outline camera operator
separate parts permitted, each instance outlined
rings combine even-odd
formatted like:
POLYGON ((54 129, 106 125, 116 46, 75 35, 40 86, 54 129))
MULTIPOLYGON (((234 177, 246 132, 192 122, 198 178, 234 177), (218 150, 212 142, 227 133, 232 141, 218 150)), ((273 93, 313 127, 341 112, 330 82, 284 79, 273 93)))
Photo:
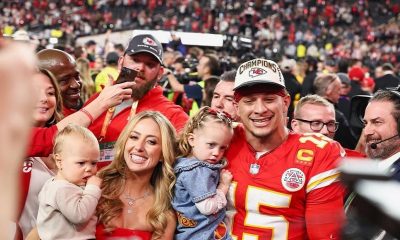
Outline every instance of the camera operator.
POLYGON ((218 79, 217 75, 219 75, 220 68, 218 59, 215 55, 211 54, 205 54, 200 60, 196 68, 200 82, 189 81, 188 83, 181 83, 177 78, 171 71, 167 71, 165 75, 166 75, 172 90, 175 92, 180 92, 184 93, 187 98, 194 100, 189 108, 190 110, 190 115, 194 115, 203 104, 205 98, 205 94, 204 89, 206 89, 209 84, 208 82, 212 83, 218 79))

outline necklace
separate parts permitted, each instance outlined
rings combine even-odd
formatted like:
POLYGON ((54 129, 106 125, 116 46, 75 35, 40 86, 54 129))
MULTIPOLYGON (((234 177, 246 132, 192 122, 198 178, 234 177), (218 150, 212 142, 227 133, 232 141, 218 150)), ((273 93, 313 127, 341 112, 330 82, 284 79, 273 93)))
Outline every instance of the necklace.
POLYGON ((143 195, 135 198, 130 196, 130 194, 128 194, 124 193, 124 197, 127 201, 128 205, 128 208, 127 213, 129 214, 133 212, 133 209, 132 209, 135 204, 137 200, 143 199, 149 196, 151 193, 150 189, 148 189, 143 195))

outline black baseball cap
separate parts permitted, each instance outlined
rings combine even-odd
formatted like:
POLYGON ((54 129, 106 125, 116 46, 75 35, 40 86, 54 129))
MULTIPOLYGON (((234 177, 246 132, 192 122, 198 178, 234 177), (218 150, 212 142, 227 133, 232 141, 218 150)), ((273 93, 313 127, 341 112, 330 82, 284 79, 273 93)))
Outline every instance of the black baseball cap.
POLYGON ((106 63, 109 64, 117 64, 119 59, 119 56, 117 52, 111 51, 113 52, 109 52, 106 56, 106 63))
POLYGON ((163 64, 163 48, 160 42, 153 36, 149 34, 140 34, 142 35, 137 35, 135 36, 131 39, 127 48, 124 53, 128 55, 133 55, 142 52, 146 52, 151 54, 159 61, 162 66, 163 64))

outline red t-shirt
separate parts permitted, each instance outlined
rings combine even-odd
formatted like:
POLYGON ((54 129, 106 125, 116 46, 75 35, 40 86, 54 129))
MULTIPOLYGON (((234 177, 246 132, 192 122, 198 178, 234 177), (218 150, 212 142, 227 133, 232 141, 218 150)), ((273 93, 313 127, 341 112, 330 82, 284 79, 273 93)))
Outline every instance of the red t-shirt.
POLYGON ((230 204, 235 208, 227 211, 227 216, 233 221, 232 235, 238 239, 257 239, 261 240, 272 239, 338 239, 344 214, 343 209, 343 187, 338 181, 339 173, 336 168, 338 161, 345 153, 341 146, 336 142, 322 135, 310 134, 299 135, 291 132, 287 139, 273 151, 263 154, 257 161, 255 157, 256 153, 246 141, 245 133, 242 126, 238 126, 235 130, 235 135, 226 154, 228 162, 227 169, 233 173, 233 179, 229 194, 230 204))
POLYGON ((64 117, 66 117, 76 112, 78 111, 76 109, 68 108, 64 106, 63 107, 62 112, 64 117))
MULTIPOLYGON (((180 106, 176 105, 165 97, 164 98, 161 86, 157 86, 148 92, 143 98, 139 100, 136 112, 137 113, 148 110, 158 111, 164 115, 172 124, 179 133, 184 127, 189 118, 180 106)), ((129 106, 113 117, 109 125, 104 139, 100 142, 101 154, 101 159, 99 163, 99 168, 109 164, 113 157, 113 147, 115 142, 127 124, 131 109, 129 106)), ((94 133, 96 137, 100 137, 103 124, 107 111, 106 111, 93 122, 88 128, 94 133)), ((85 103, 86 105, 98 96, 98 93, 85 103)))

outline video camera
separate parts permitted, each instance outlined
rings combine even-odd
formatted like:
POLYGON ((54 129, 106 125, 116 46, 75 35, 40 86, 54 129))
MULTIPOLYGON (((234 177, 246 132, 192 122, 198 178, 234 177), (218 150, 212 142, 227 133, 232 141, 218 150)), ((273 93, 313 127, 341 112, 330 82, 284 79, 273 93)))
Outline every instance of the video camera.
POLYGON ((397 204, 400 200, 400 182, 392 180, 392 174, 390 170, 379 168, 379 161, 367 159, 357 159, 345 158, 342 162, 339 168, 341 175, 341 180, 352 192, 348 197, 346 201, 345 208, 347 221, 343 229, 341 239, 346 240, 382 239, 387 240, 400 239, 400 211, 397 204))
MULTIPOLYGON (((350 105, 350 110, 351 108, 350 115, 350 125, 353 127, 358 128, 362 128, 364 127, 363 120, 365 112, 366 106, 367 106, 369 101, 372 97, 371 95, 357 95, 352 97, 350 105)), ((397 92, 400 96, 400 84, 399 86, 391 88, 387 88, 386 90, 397 92)))

